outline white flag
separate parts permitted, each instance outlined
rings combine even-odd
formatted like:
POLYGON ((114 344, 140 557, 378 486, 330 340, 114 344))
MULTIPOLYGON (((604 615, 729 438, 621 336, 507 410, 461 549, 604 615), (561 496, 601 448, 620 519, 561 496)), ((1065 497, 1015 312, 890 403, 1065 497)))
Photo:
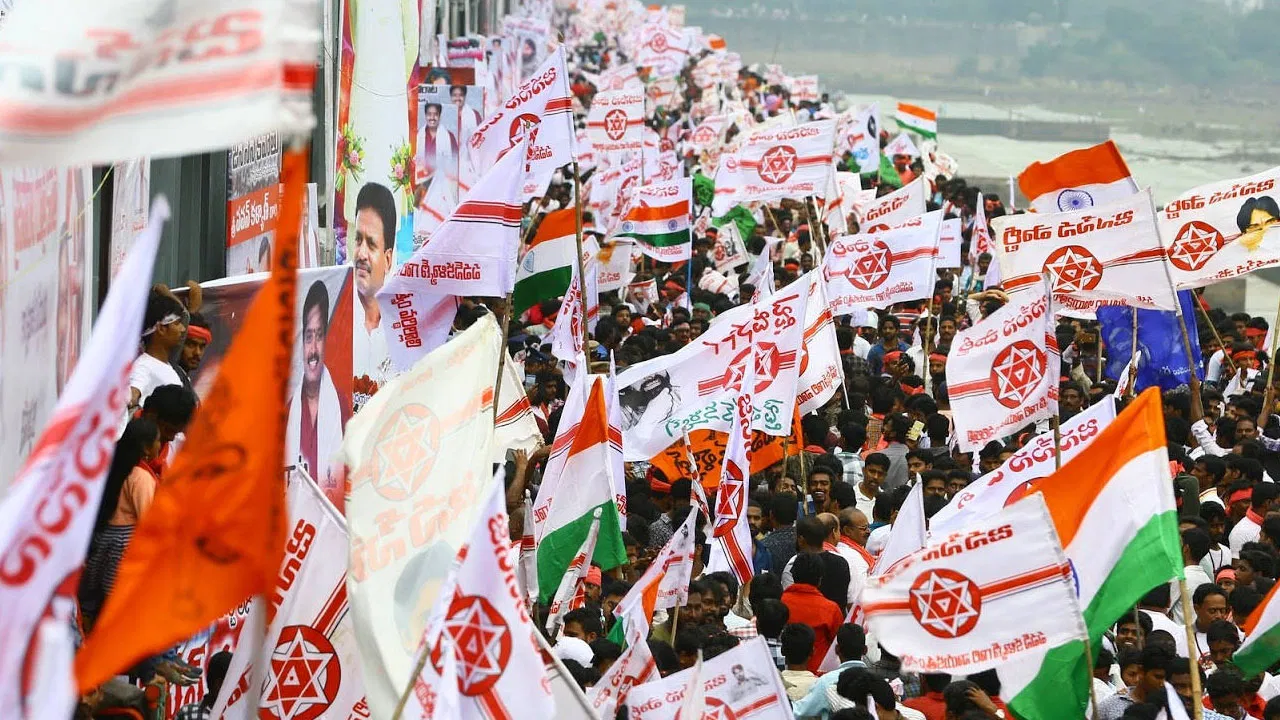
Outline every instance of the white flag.
POLYGON ((822 197, 827 194, 829 174, 833 172, 832 153, 835 129, 835 120, 821 120, 793 127, 763 129, 753 131, 736 155, 736 161, 731 164, 728 159, 717 172, 715 210, 717 215, 722 214, 735 204, 753 201, 771 201, 809 196, 822 197), (724 188, 720 185, 722 173, 725 177, 724 188))
POLYGON ((702 712, 692 717, 711 718, 747 717, 756 720, 792 720, 792 711, 781 679, 764 638, 757 636, 695 667, 632 688, 627 702, 633 720, 672 720, 688 717, 680 712, 686 702, 703 705, 702 712), (702 698, 688 698, 691 678, 698 678, 702 698))
POLYGON ((416 651, 427 621, 425 611, 434 605, 458 549, 464 543, 479 512, 482 498, 492 480, 493 426, 492 402, 500 341, 497 322, 489 314, 382 388, 347 425, 343 446, 348 466, 347 521, 352 544, 348 588, 369 704, 375 717, 390 717, 411 675, 416 651))
MULTIPOLYGON (((934 269, 959 269, 963 266, 961 260, 962 248, 962 220, 958 218, 943 219, 940 229, 937 258, 934 269)), ((998 264, 992 261, 991 266, 995 266, 998 264)))
POLYGON ((619 657, 602 676, 598 682, 588 690, 587 698, 598 718, 612 720, 616 715, 618 707, 626 703, 630 690, 635 686, 648 682, 657 675, 656 664, 646 641, 642 640, 629 644, 619 657))
POLYGON ((296 470, 289 482, 287 501, 292 529, 275 594, 270 600, 274 618, 262 642, 240 642, 233 656, 212 717, 274 716, 278 718, 333 715, 348 717, 365 705, 365 694, 346 589, 348 537, 344 520, 310 477, 296 470), (250 691, 252 677, 263 681, 254 693, 250 691), (254 650, 262 652, 254 659, 254 650))
POLYGON ((806 309, 804 344, 802 352, 797 402, 802 415, 818 410, 842 387, 844 380, 843 367, 836 335, 834 319, 827 299, 826 284, 817 274, 812 274, 813 280, 806 309))
POLYGON ((882 575, 902 559, 924 547, 927 540, 927 525, 923 503, 923 482, 917 482, 911 489, 893 522, 889 536, 874 565, 870 570, 869 575, 882 575))
POLYGON ((879 142, 880 120, 878 103, 874 103, 856 114, 847 123, 843 123, 839 138, 838 150, 850 150, 857 166, 855 173, 870 173, 878 171, 880 164, 880 156, 881 152, 879 142))
POLYGON ((597 292, 604 293, 616 291, 627 286, 634 278, 636 273, 632 265, 632 251, 635 244, 625 239, 615 239, 606 241, 601 239, 599 251, 595 257, 598 263, 597 292))
POLYGON ((129 400, 128 371, 135 356, 151 285, 152 270, 164 222, 169 216, 168 202, 160 195, 152 205, 150 222, 134 243, 101 308, 97 325, 59 400, 50 419, 0 505, 0 641, 0 707, 19 720, 28 711, 35 717, 69 717, 77 699, 71 666, 73 639, 68 632, 58 637, 55 630, 71 626, 75 588, 59 593, 63 581, 81 568, 95 524, 106 475, 110 469, 114 447, 129 400), (23 668, 28 663, 40 669, 46 695, 28 697, 23 668), (52 642, 45 643, 37 639, 47 631, 52 642))
POLYGON ((1170 270, 1175 286, 1181 289, 1208 285, 1280 263, 1280 207, 1277 203, 1276 188, 1280 173, 1280 166, 1248 177, 1221 181, 1192 189, 1165 205, 1158 215, 1161 239, 1168 254, 1170 270))
POLYGON ((941 537, 935 535, 930 545, 908 556, 883 575, 871 577, 861 599, 868 626, 884 648, 898 657, 904 672, 970 674, 1041 655, 1044 649, 1086 639, 1085 628, 1072 579, 1072 570, 1055 534, 1053 522, 1041 495, 1036 493, 965 531, 941 537))
POLYGON ((1044 273, 1050 276, 1055 306, 1088 313, 1100 306, 1121 304, 1150 309, 1174 310, 1178 304, 1169 280, 1148 190, 1078 212, 1038 213, 1002 216, 993 220, 994 243, 1005 290, 1011 294, 1042 287, 1044 273))
POLYGON ((692 575, 694 556, 696 551, 694 525, 697 515, 697 508, 690 508, 689 514, 656 556, 646 571, 614 609, 614 614, 624 625, 625 637, 628 644, 643 642, 648 635, 655 611, 683 606, 687 601, 688 586, 692 575))
MULTIPOLYGON (((935 534, 954 532, 993 514, 1025 496, 1029 484, 1055 473, 1054 441, 1053 432, 1046 432, 1034 438, 1003 463, 999 468, 967 486, 955 495, 949 504, 930 519, 930 528, 935 534)), ((1060 430, 1062 463, 1067 463, 1092 442, 1097 436, 1117 416, 1114 399, 1105 398, 1062 424, 1060 430)))
POLYGON ((0 67, 6 68, 0 88, 0 164, 78 165, 105 164, 143 156, 160 157, 186 155, 228 147, 268 132, 305 134, 313 128, 312 97, 320 37, 320 4, 311 0, 178 0, 105 3, 92 0, 44 0, 17 3, 0 26, 0 67))
POLYGON ((946 364, 947 389, 954 415, 955 435, 963 453, 978 449, 989 442, 1010 435, 1023 426, 1056 414, 1060 372, 1060 358, 1048 296, 1042 291, 1038 294, 1027 292, 1013 296, 1008 303, 970 328, 960 331, 953 340, 946 364))
POLYGON ((577 154, 577 136, 573 126, 572 103, 564 57, 565 48, 561 46, 547 58, 527 81, 473 132, 469 144, 471 161, 475 177, 481 177, 497 164, 502 154, 526 137, 529 143, 525 152, 527 177, 523 178, 522 194, 525 200, 543 195, 556 169, 574 161, 577 154))
POLYGON ((470 538, 458 554, 460 558, 431 614, 433 620, 423 635, 420 651, 430 653, 406 705, 406 717, 433 717, 431 711, 446 685, 455 685, 460 695, 459 712, 451 717, 458 720, 550 720, 556 709, 540 649, 534 639, 536 631, 523 600, 510 559, 503 483, 498 479, 483 494, 481 513, 472 523, 470 538), (453 677, 444 674, 443 647, 451 645, 456 658, 457 671, 453 677))
POLYGON ((642 88, 598 92, 593 98, 586 122, 587 135, 596 153, 626 151, 639 151, 642 147, 642 131, 644 120, 644 106, 645 96, 642 88))
POLYGON ((571 383, 577 375, 589 371, 589 360, 586 355, 587 348, 584 344, 584 325, 588 330, 593 329, 599 315, 599 292, 597 287, 598 269, 595 261, 589 261, 584 268, 587 278, 585 295, 583 289, 576 262, 572 268, 572 278, 550 334, 553 356, 567 364, 565 380, 571 383))
POLYGON ((719 145, 728 124, 728 117, 724 115, 713 115, 705 118, 694 128, 686 142, 692 148, 697 151, 709 150, 719 145))
POLYGON ((717 239, 712 250, 712 259, 715 269, 722 272, 738 267, 747 263, 750 259, 736 222, 726 222, 717 229, 717 239))
POLYGON ((861 233, 873 233, 900 226, 909 220, 925 213, 927 208, 923 179, 917 179, 886 195, 878 198, 872 197, 865 205, 854 205, 861 224, 861 233))
POLYGON ((599 531, 601 510, 597 508, 583 544, 570 563, 549 606, 546 627, 549 635, 553 640, 557 637, 565 615, 571 611, 583 606, 585 599, 585 579, 591 568, 591 558, 594 552, 599 531))
MULTIPOLYGON (((753 547, 747 509, 750 491, 751 439, 750 423, 753 410, 753 387, 755 379, 755 363, 747 363, 743 369, 741 389, 733 408, 733 418, 723 457, 722 472, 717 491, 715 520, 710 540, 711 549, 707 567, 707 572, 730 571, 741 586, 748 583, 753 575, 752 553, 753 547)), ((695 481, 701 485, 700 478, 695 481)), ((688 443, 686 434, 686 451, 688 443)))
POLYGON ((842 237, 833 240, 823 261, 822 272, 832 313, 837 315, 848 314, 857 308, 867 307, 884 308, 896 303, 927 298, 932 295, 935 277, 933 270, 941 224, 941 211, 935 211, 913 219, 894 229, 842 237))
POLYGON ((689 45, 683 33, 663 23, 649 22, 640 28, 639 43, 635 56, 635 64, 650 68, 650 80, 668 78, 679 74, 689 57, 689 45))

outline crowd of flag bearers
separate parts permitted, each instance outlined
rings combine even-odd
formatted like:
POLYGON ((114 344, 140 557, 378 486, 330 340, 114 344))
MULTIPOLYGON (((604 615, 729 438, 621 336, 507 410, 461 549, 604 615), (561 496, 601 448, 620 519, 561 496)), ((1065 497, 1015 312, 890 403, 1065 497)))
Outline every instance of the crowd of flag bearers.
POLYGON ((685 24, 682 6, 525 0, 505 26, 543 50, 510 97, 489 105, 461 160, 473 181, 376 292, 392 373, 346 426, 339 458, 347 488, 341 509, 323 495, 305 463, 283 465, 305 149, 285 154, 282 227, 266 280, 200 399, 185 378, 202 369, 185 342, 209 343, 197 302, 151 284, 167 204, 161 198, 101 307, 93 336, 49 423, 0 505, 0 707, 9 718, 543 718, 913 720, 1192 718, 1280 720, 1280 416, 1275 407, 1276 318, 1227 313, 1204 300, 1202 288, 1280 263, 1280 212, 1273 194, 1279 168, 1154 199, 1110 141, 1031 165, 1017 178, 1029 209, 965 183, 929 108, 899 103, 889 132, 878 105, 836 109, 812 76, 790 77, 777 65, 744 66, 722 39, 685 24), (195 683, 199 695, 179 707, 165 696, 195 683), (217 634, 225 651, 193 656, 217 634))

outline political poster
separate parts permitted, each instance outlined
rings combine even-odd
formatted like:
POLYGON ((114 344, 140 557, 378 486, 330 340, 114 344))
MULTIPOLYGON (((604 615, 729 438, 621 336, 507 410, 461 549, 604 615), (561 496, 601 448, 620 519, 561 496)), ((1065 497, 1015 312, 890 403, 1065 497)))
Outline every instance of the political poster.
POLYGON ((232 147, 227 154, 227 233, 226 276, 231 277, 269 270, 280 210, 281 196, 280 174, 281 170, 281 143, 278 133, 268 133, 232 147))
POLYGON ((150 162, 146 157, 114 164, 112 168, 113 181, 109 273, 112 278, 116 276, 135 238, 143 229, 148 221, 150 201, 150 162))

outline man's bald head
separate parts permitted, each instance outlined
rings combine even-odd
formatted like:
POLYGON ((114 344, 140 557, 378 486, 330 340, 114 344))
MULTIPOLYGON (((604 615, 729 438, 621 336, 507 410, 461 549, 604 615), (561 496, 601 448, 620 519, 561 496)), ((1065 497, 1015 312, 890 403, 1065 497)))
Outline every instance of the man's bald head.
POLYGON ((825 527, 827 531, 828 540, 833 542, 838 539, 840 523, 838 517, 831 513, 818 513, 817 518, 825 527))

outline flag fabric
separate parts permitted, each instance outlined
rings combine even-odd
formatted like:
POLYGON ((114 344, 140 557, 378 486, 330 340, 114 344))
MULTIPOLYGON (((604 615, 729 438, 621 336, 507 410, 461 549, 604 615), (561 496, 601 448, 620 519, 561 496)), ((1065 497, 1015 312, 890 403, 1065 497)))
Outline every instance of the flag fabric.
POLYGON ((1230 660, 1248 677, 1253 677, 1271 667, 1280 657, 1280 602, 1277 598, 1277 586, 1273 586, 1264 599, 1248 618, 1243 627, 1246 638, 1230 660))
POLYGON ((524 389, 522 375, 517 373, 517 366, 508 353, 504 365, 500 388, 496 393, 499 407, 495 419, 495 439, 493 445, 493 460, 494 464, 506 462, 507 450, 523 450, 531 455, 544 442, 532 410, 532 406, 524 389))
POLYGON ((775 282, 772 260, 774 249, 785 240, 780 237, 766 237, 760 254, 756 258, 746 282, 754 286, 755 292, 751 302, 755 303, 772 296, 775 291, 775 282))
POLYGON ((1005 290, 1012 295, 1023 291, 1039 292, 1048 274, 1055 304, 1076 312, 1093 312, 1098 306, 1124 304, 1139 308, 1173 310, 1177 303, 1165 269, 1165 256, 1157 230, 1149 189, 1084 211, 1007 215, 993 219, 994 243, 1005 290))
POLYGON ((1028 198, 1032 209, 1040 213, 1059 213, 1083 211, 1096 206, 1106 205, 1140 191, 1113 140, 1108 140, 1098 145, 1068 152, 1050 161, 1031 163, 1018 177, 1018 185, 1024 195, 1028 198))
POLYGON ((598 276, 595 260, 585 262, 586 287, 584 292, 576 264, 572 269, 572 279, 549 335, 553 357, 566 363, 565 380, 571 383, 577 375, 588 370, 584 332, 584 326, 592 331, 599 316, 599 293, 596 283, 598 276))
POLYGON ((767 202, 809 196, 824 197, 828 188, 829 174, 833 172, 832 151, 835 139, 835 119, 810 122, 792 127, 769 127, 752 131, 731 163, 727 157, 716 175, 716 202, 717 214, 732 204, 757 201, 767 202))
POLYGON ((955 438, 962 452, 972 452, 989 442, 1014 434, 1020 427, 1056 415, 1061 363, 1055 333, 1055 323, 1047 295, 1042 291, 1038 296, 1030 292, 1018 294, 998 310, 971 327, 957 333, 946 361, 947 393, 952 403, 955 438))
POLYGON ((638 187, 630 207, 622 217, 614 234, 619 237, 631 238, 640 252, 658 261, 671 262, 690 259, 692 253, 690 219, 692 204, 692 185, 690 179, 684 178, 670 182, 650 184, 638 187))
POLYGON ((632 265, 634 243, 626 239, 602 240, 595 258, 598 263, 597 290, 602 293, 614 292, 625 288, 634 278, 636 273, 632 265))
POLYGON ((670 720, 693 717, 748 717, 754 720, 792 720, 792 712, 781 677, 775 666, 764 638, 758 636, 740 643, 735 647, 688 669, 631 688, 627 703, 633 720, 670 720))
MULTIPOLYGON (((572 102, 565 62, 565 48, 563 44, 549 55, 540 67, 500 107, 475 129, 469 142, 469 155, 474 177, 483 177, 498 164, 503 154, 527 138, 527 146, 519 155, 526 159, 525 175, 521 177, 519 205, 524 201, 544 194, 556 169, 574 161, 577 155, 577 135, 574 128, 572 102)), ((519 172, 512 168, 503 170, 503 176, 512 179, 519 172)))
POLYGON ((594 97, 586 120, 587 135, 596 153, 606 153, 624 151, 638 151, 642 149, 642 135, 645 113, 644 109, 645 99, 643 87, 598 92, 594 97))
POLYGON ((696 552, 694 524, 697 516, 697 510, 692 507, 685 519, 658 553, 643 575, 636 582, 614 609, 614 614, 618 619, 611 637, 632 644, 644 642, 656 611, 683 606, 687 601, 688 586, 692 576, 694 556, 696 552))
POLYGON ((82 0, 51 0, 47 2, 13 3, 0 28, 0 65, 23 75, 0 86, 0 165, 101 165, 141 157, 179 156, 227 148, 269 132, 305 135, 313 129, 312 96, 320 42, 320 4, 309 0, 172 0, 162 5, 141 3, 126 6, 82 0))
POLYGON ((805 328, 801 360, 797 400, 799 411, 802 415, 816 411, 827 403, 843 386, 844 372, 837 339, 833 314, 828 303, 825 283, 815 274, 809 290, 809 298, 806 305, 805 328))
MULTIPOLYGON (((1127 368, 1134 355, 1133 332, 1134 314, 1137 322, 1138 361, 1135 382, 1137 392, 1154 385, 1168 391, 1189 383, 1192 370, 1188 365, 1177 313, 1171 312, 1110 306, 1097 308, 1096 313, 1107 352, 1107 363, 1104 370, 1107 377, 1118 380, 1127 374, 1127 368)), ((1196 324, 1195 299, 1191 290, 1182 290, 1177 293, 1186 325, 1197 377, 1203 379, 1203 367, 1196 324)))
MULTIPOLYGON (((992 253, 993 245, 988 222, 985 213, 985 205, 982 193, 978 193, 970 241, 970 265, 976 267, 978 257, 984 253, 992 253)), ((999 265, 992 261, 991 267, 999 265)))
POLYGON ((534 639, 536 629, 522 599, 509 555, 508 522, 501 476, 490 483, 481 496, 481 512, 469 525, 470 534, 433 608, 418 651, 429 653, 406 704, 404 716, 416 718, 448 717, 457 720, 512 720, 517 716, 534 720, 550 720, 557 711, 541 651, 534 639), (436 709, 437 701, 453 692, 456 685, 458 713, 444 716, 436 709), (456 672, 452 677, 444 673, 446 648, 452 648, 456 661, 456 672))
MULTIPOLYGON (((591 560, 605 571, 628 561, 621 534, 621 520, 612 475, 616 450, 611 442, 604 378, 595 377, 590 380, 590 391, 558 479, 541 487, 534 507, 535 515, 545 512, 537 547, 539 586, 544 600, 549 599, 570 567, 574 556, 587 537, 596 511, 600 510, 599 535, 591 560)), ((562 424, 574 420, 562 414, 562 424)))
POLYGON ((0 704, 18 719, 27 717, 26 710, 58 717, 71 716, 76 698, 71 663, 74 641, 70 634, 76 585, 63 583, 81 568, 94 527, 117 435, 129 400, 128 371, 138 352, 134 344, 121 339, 140 337, 161 230, 170 213, 167 200, 161 195, 151 205, 151 219, 126 256, 100 310, 96 326, 48 422, 0 504, 0 566, 5 567, 0 584, 0 601, 5 609, 0 615, 0 704), (43 679, 60 687, 36 696, 23 683, 24 667, 43 667, 43 679), (51 524, 37 522, 39 508, 50 506, 63 508, 62 522, 51 524), (98 455, 80 456, 90 448, 97 448, 98 455), (53 634, 64 628, 63 638, 53 634))
MULTIPOLYGON (((963 238, 960 218, 949 218, 942 221, 939 237, 937 258, 935 262, 935 269, 958 269, 962 268, 961 255, 963 238)), ((998 266, 997 262, 992 262, 990 266, 998 266)))
POLYGON ((346 588, 348 539, 345 522, 312 479, 303 472, 292 473, 286 499, 290 515, 290 536, 277 585, 269 600, 272 619, 260 645, 257 640, 240 643, 234 653, 211 717, 244 717, 246 712, 277 717, 317 717, 327 713, 349 717, 365 704, 364 690, 346 588), (253 692, 249 691, 255 674, 263 683, 253 692))
MULTIPOLYGON (((1053 449, 1054 437, 1052 432, 1045 432, 1037 436, 1017 451, 998 468, 960 491, 952 498, 951 502, 930 519, 930 529, 934 534, 955 532, 964 529, 968 525, 994 514, 1026 495, 1028 486, 1035 481, 1053 474, 1055 461, 1053 449)), ((1067 463, 1087 447, 1116 418, 1116 405, 1113 398, 1104 398, 1061 424, 1060 433, 1061 443, 1059 447, 1063 463, 1067 463)))
POLYGON ((639 44, 634 59, 636 65, 650 68, 649 80, 671 78, 679 74, 687 61, 690 53, 689 46, 686 38, 680 30, 664 24, 649 22, 640 27, 639 44))
POLYGON ((714 268, 719 272, 730 271, 740 266, 747 264, 750 260, 739 226, 736 222, 727 222, 719 226, 712 250, 711 258, 714 268))
POLYGON ((555 639, 558 635, 565 615, 571 611, 583 606, 585 602, 585 580, 591 568, 591 558, 594 552, 599 534, 601 509, 595 508, 590 527, 581 547, 574 556, 561 580, 549 606, 546 627, 549 637, 555 639))
POLYGON ((925 187, 923 179, 918 179, 889 194, 878 198, 871 194, 868 204, 854 206, 864 233, 874 233, 900 226, 909 220, 924 214, 927 210, 925 187))
POLYGON ((901 188, 904 184, 900 174, 897 170, 889 156, 881 153, 880 158, 880 162, 877 176, 880 184, 895 188, 901 188))
POLYGON ((754 387, 756 413, 751 428, 772 435, 786 435, 795 405, 811 274, 804 275, 764 301, 736 307, 722 314, 697 341, 673 353, 630 366, 618 377, 625 459, 648 460, 682 438, 684 433, 705 429, 727 432, 731 421, 735 392, 746 363, 754 357, 757 378, 754 387), (754 344, 745 341, 754 329, 754 344))
POLYGON ((921 153, 919 149, 911 139, 907 133, 903 132, 898 135, 883 148, 884 155, 892 159, 895 155, 906 155, 913 158, 917 158, 921 157, 921 153))
POLYGON ((115 586, 75 661, 81 692, 94 688, 148 654, 159 652, 209 626, 221 615, 254 594, 268 594, 275 586, 287 535, 283 469, 292 345, 278 340, 293 337, 295 319, 296 261, 307 170, 306 149, 287 151, 283 167, 284 190, 281 220, 284 233, 272 250, 272 273, 257 295, 224 358, 209 393, 186 429, 186 442, 157 489, 148 512, 140 519, 116 573, 115 586))
POLYGON ((839 149, 847 149, 852 155, 857 168, 849 168, 856 173, 873 173, 878 170, 880 162, 879 132, 881 125, 878 103, 874 103, 857 113, 841 132, 839 149))
POLYGON ((537 582, 536 545, 533 519, 532 498, 528 490, 525 491, 522 531, 517 562, 517 576, 527 606, 531 607, 537 602, 539 595, 537 582))
MULTIPOLYGON (((752 535, 748 520, 747 508, 750 491, 751 437, 750 425, 753 412, 753 388, 755 381, 755 363, 747 363, 734 391, 738 394, 734 405, 732 422, 722 465, 722 473, 717 492, 715 517, 710 540, 711 547, 707 568, 707 572, 726 571, 731 572, 740 585, 748 583, 753 574, 752 555, 753 550, 752 535)), ((701 482, 695 478, 695 483, 701 489, 701 482)))
MULTIPOLYGON (((1072 582, 1072 568, 1059 543, 1043 498, 1031 496, 962 532, 932 539, 929 545, 908 556, 883 574, 870 577, 861 602, 869 629, 885 649, 899 658, 903 672, 972 674, 1000 666, 1017 665, 1034 656, 1038 647, 1081 646, 1087 634, 1072 582)), ((1073 684, 1073 678, 1058 677, 1054 680, 1065 687, 1073 684)), ((1018 715, 1028 717, 1046 717, 1050 715, 1018 715)), ((1067 716, 1065 704, 1059 716, 1067 716)))
POLYGON ((817 103, 820 99, 819 75, 804 75, 790 78, 789 90, 792 103, 805 102, 817 103))
POLYGON ((598 82, 594 83, 599 91, 607 91, 620 90, 626 88, 643 88, 643 84, 639 78, 635 66, 629 62, 618 66, 606 69, 600 73, 598 82))
POLYGON ((940 210, 916 217, 893 229, 840 237, 833 240, 823 261, 822 272, 832 313, 836 315, 847 315, 860 307, 886 308, 895 303, 928 298, 932 295, 935 281, 934 261, 942 219, 940 210))
MULTIPOLYGON (((1071 563, 1084 619, 1093 647, 1098 647, 1103 633, 1150 589, 1182 575, 1183 563, 1175 500, 1169 466, 1160 392, 1152 387, 1138 396, 1093 442, 1057 472, 1030 485, 1027 492, 1043 494, 1059 538, 1071 563)), ((1082 643, 1060 645, 1042 644, 1043 661, 1005 664, 998 670, 1008 704, 1016 715, 1024 717, 1050 717, 1066 708, 1077 708, 1082 712, 1088 695, 1082 643), (1063 677, 1081 678, 1081 683, 1063 683, 1063 677)))
POLYGON ((868 575, 883 575, 901 560, 924 547, 927 541, 927 523, 923 502, 923 482, 917 482, 908 493, 891 526, 890 534, 868 575))
MULTIPOLYGON (((619 706, 626 704, 631 688, 650 681, 657 676, 656 663, 646 641, 629 643, 621 654, 601 677, 599 681, 587 691, 587 699, 598 718, 615 718, 619 706)), ((618 620, 615 624, 620 625, 622 621, 618 620)))
POLYGON ((1168 255, 1171 275, 1176 288, 1192 288, 1212 284, 1280 263, 1280 209, 1277 205, 1275 191, 1280 172, 1279 166, 1247 177, 1212 183, 1189 190, 1164 206, 1157 216, 1161 237, 1168 255))
POLYGON ((715 149, 721 142, 725 131, 729 123, 728 115, 713 115, 705 118, 694 128, 686 140, 686 144, 693 149, 700 152, 715 149))
POLYGON ((640 157, 634 157, 625 163, 614 165, 597 171, 589 180, 590 190, 587 194, 587 205, 591 210, 598 226, 612 233, 615 229, 616 221, 623 214, 640 183, 642 163, 640 157))
POLYGON ((445 222, 437 229, 428 243, 422 246, 388 278, 377 294, 390 359, 397 368, 406 370, 444 342, 451 327, 456 308, 452 296, 503 296, 513 291, 521 222, 522 145, 518 145, 481 178, 445 222))
POLYGON ((567 291, 576 261, 576 212, 574 207, 545 213, 532 240, 516 271, 514 288, 512 296, 512 312, 515 317, 521 316, 526 310, 544 300, 560 298, 567 291))
POLYGON ((730 224, 735 225, 740 238, 744 241, 752 237, 756 228, 759 224, 750 210, 746 206, 738 205, 730 209, 727 213, 711 219, 711 226, 721 229, 730 224))
POLYGON ((895 118, 899 126, 915 133, 926 139, 937 139, 937 115, 935 111, 911 104, 899 102, 895 118))
MULTIPOLYGON (((696 430, 686 434, 682 441, 671 445, 649 460, 650 464, 668 478, 681 477, 699 477, 705 489, 714 489, 723 471, 722 464, 728 441, 728 432, 705 430, 696 430)), ((752 431, 751 474, 762 472, 785 458, 797 456, 804 445, 799 413, 794 413, 790 435, 772 436, 760 431, 752 431)))
POLYGON ((492 315, 488 314, 382 388, 347 425, 343 445, 348 471, 346 515, 351 542, 348 589, 369 705, 375 717, 390 717, 411 676, 415 653, 425 625, 425 611, 434 605, 458 549, 466 540, 492 476, 494 387, 501 344, 500 330, 492 315))

